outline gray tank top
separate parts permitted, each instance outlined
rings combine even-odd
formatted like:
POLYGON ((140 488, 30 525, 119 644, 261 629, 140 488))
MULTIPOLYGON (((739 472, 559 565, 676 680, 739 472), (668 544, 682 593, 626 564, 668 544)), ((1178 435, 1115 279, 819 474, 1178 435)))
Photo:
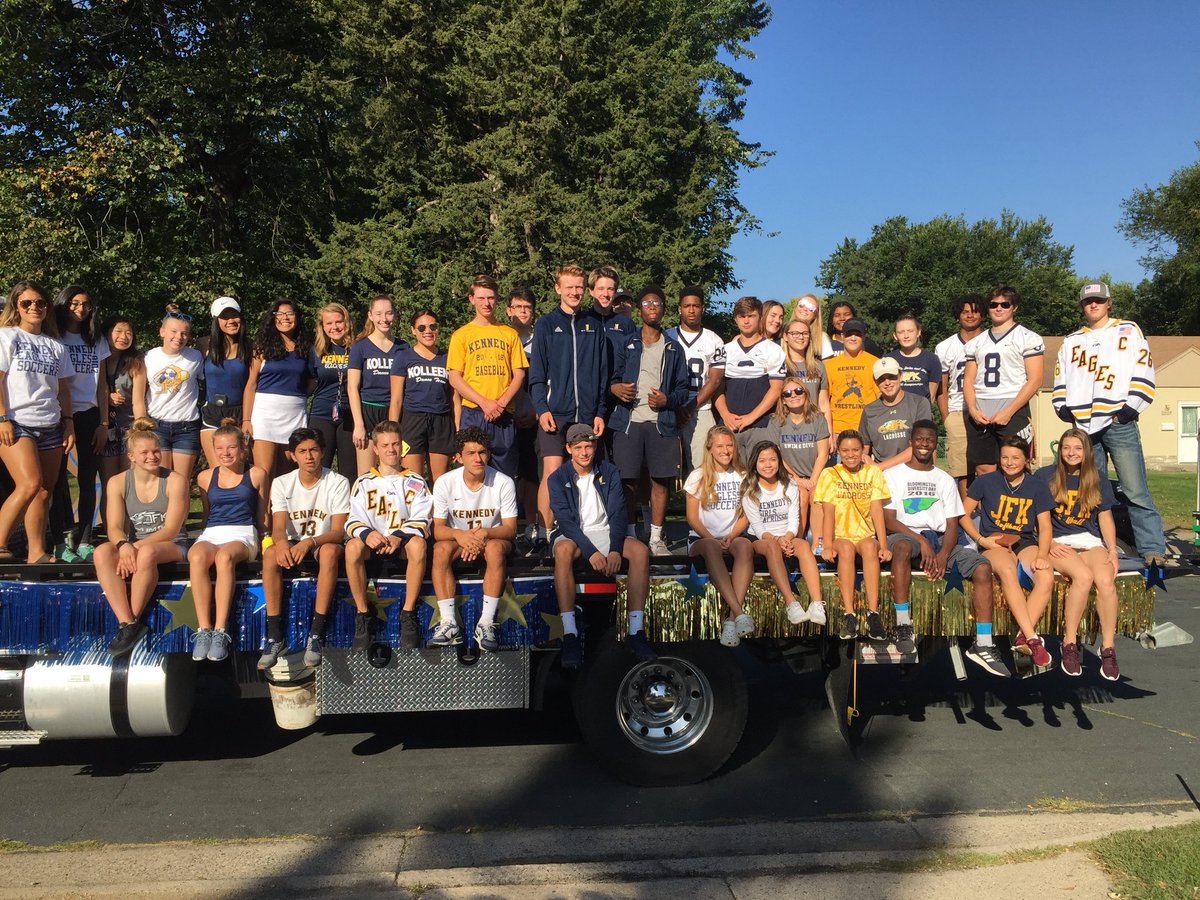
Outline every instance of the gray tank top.
MULTIPOLYGON (((154 499, 147 503, 140 500, 137 495, 133 470, 126 470, 124 494, 127 518, 133 530, 132 540, 141 540, 158 531, 163 527, 168 509, 167 478, 160 474, 158 481, 158 490, 154 499)), ((175 537, 175 542, 184 539, 185 535, 181 526, 180 534, 175 537)))

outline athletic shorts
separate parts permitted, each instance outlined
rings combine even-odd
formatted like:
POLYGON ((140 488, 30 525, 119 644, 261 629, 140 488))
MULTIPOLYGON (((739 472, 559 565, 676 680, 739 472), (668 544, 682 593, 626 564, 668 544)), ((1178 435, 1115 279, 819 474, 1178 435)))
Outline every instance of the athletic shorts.
POLYGON ((246 546, 249 552, 248 560, 252 561, 257 558, 260 543, 256 529, 251 525, 242 526, 236 525, 219 525, 206 527, 196 539, 195 544, 205 542, 217 547, 228 543, 241 542, 246 546))
MULTIPOLYGON (((947 572, 955 565, 963 577, 969 577, 986 559, 976 549, 959 544, 953 549, 947 559, 946 566, 947 572)), ((894 552, 897 544, 904 541, 911 546, 911 559, 915 561, 920 559, 920 548, 917 542, 906 535, 894 533, 888 535, 887 545, 889 550, 894 552)))
POLYGON ((306 397, 280 394, 262 393, 256 396, 251 416, 251 423, 254 439, 281 445, 288 445, 292 432, 307 426, 306 397))
POLYGON ((61 422, 44 428, 24 426, 12 420, 14 442, 22 438, 28 438, 32 440, 39 451, 51 451, 62 448, 64 435, 63 427, 61 422))
POLYGON ((378 405, 367 402, 362 402, 361 405, 362 416, 368 439, 371 437, 374 427, 387 419, 387 414, 388 410, 386 405, 378 405))
POLYGON ((946 460, 949 474, 956 478, 963 478, 968 476, 967 457, 967 428, 963 412, 950 412, 945 421, 947 440, 947 451, 946 460))
POLYGON ((489 465, 514 479, 518 473, 518 453, 516 443, 516 429, 513 414, 504 411, 496 420, 488 421, 480 409, 463 405, 460 417, 460 428, 477 427, 489 435, 491 441, 489 465))
POLYGON ((1103 548, 1104 544, 1101 538, 1088 532, 1081 532, 1072 534, 1054 537, 1055 542, 1080 552, 1092 549, 1103 548))
MULTIPOLYGON (((537 451, 540 458, 554 457, 565 458, 565 435, 570 426, 576 423, 566 418, 555 416, 556 431, 552 432, 547 432, 538 425, 537 432, 537 451)), ((591 423, 585 423, 590 427, 591 423)))
POLYGON ((643 470, 647 470, 651 478, 658 480, 674 479, 679 475, 680 447, 678 436, 667 436, 661 435, 655 422, 630 423, 627 432, 615 432, 613 438, 613 459, 624 481, 638 480, 643 470))
POLYGON ((540 429, 536 425, 528 428, 516 428, 516 443, 518 459, 518 478, 536 484, 539 480, 537 442, 540 429))
POLYGON ((223 419, 230 418, 240 427, 243 420, 242 405, 239 403, 235 405, 208 403, 201 408, 201 431, 208 431, 215 430, 220 427, 223 419))
POLYGON ((200 419, 187 422, 175 422, 159 421, 156 425, 154 430, 160 441, 162 451, 196 455, 200 448, 199 438, 200 426, 200 419))
MULTIPOLYGON (((610 533, 607 527, 596 529, 585 529, 584 534, 591 542, 601 554, 607 556, 612 549, 616 549, 620 552, 622 547, 612 548, 610 545, 610 533)), ((558 534, 554 541, 554 545, 563 540, 571 540, 564 535, 558 534)))
POLYGON ((369 548, 367 548, 368 555, 365 561, 365 567, 368 577, 373 579, 387 576, 389 574, 396 574, 403 577, 406 573, 407 561, 406 547, 409 542, 418 536, 406 533, 398 536, 402 544, 396 553, 383 555, 377 554, 369 548))
POLYGON ((409 446, 409 453, 431 453, 451 456, 455 453, 453 418, 452 413, 439 414, 417 411, 401 411, 401 425, 402 438, 409 446))
MULTIPOLYGON (((1030 440, 1032 433, 1029 407, 1027 405, 1015 413, 1009 422, 1002 426, 990 425, 982 426, 977 423, 964 411, 964 419, 967 435, 967 462, 970 469, 980 465, 999 465, 999 444, 1002 438, 1017 436, 1030 440)), ((993 401, 994 410, 989 410, 987 400, 979 405, 986 414, 1007 405, 1007 401, 993 401)))

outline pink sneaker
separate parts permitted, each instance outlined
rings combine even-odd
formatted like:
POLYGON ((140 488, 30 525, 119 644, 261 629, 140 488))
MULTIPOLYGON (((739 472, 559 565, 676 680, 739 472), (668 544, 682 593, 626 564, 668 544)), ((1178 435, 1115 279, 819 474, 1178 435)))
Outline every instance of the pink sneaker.
POLYGON ((1079 647, 1077 643, 1064 643, 1062 646, 1060 664, 1063 672, 1070 676, 1080 676, 1082 672, 1079 647))
POLYGON ((1019 631, 1013 641, 1013 648, 1014 652, 1019 652, 1025 655, 1030 655, 1031 651, 1027 640, 1023 633, 1019 631))
POLYGON ((1034 665, 1040 668, 1051 665, 1052 660, 1051 656, 1045 648, 1043 643, 1040 637, 1035 636, 1027 639, 1027 643, 1028 649, 1031 654, 1034 665))
POLYGON ((1111 647, 1102 648, 1100 653, 1101 663, 1101 673, 1104 678, 1111 681, 1118 681, 1120 676, 1119 668, 1116 659, 1115 648, 1111 647))

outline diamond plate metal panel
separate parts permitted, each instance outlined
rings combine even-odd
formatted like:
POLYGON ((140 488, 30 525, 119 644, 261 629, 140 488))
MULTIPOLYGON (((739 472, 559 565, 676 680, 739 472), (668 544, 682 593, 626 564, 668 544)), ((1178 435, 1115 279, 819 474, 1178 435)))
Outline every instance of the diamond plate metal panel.
POLYGON ((41 743, 47 732, 43 730, 5 730, 0 732, 0 747, 10 747, 22 745, 33 745, 41 743))
POLYGON ((369 664, 366 654, 326 647, 323 664, 317 670, 317 714, 336 714, 514 708, 527 708, 529 701, 529 648, 522 648, 482 654, 476 663, 469 666, 461 664, 454 648, 430 649, 419 651, 395 651, 387 667, 376 669, 369 664))

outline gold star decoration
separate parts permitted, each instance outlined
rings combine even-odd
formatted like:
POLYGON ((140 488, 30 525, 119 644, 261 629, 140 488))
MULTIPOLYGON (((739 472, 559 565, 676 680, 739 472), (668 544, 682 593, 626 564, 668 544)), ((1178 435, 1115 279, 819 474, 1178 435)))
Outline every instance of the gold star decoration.
POLYGON ((178 628, 187 625, 194 633, 200 629, 194 603, 190 581, 185 587, 179 598, 175 600, 160 598, 158 602, 167 611, 171 618, 170 625, 162 632, 164 636, 178 628))
MULTIPOLYGON (((441 622, 441 613, 438 604, 438 598, 433 595, 427 595, 419 598, 419 601, 431 607, 433 614, 430 620, 430 628, 441 622)), ((469 600, 468 596, 460 594, 456 594, 454 598, 456 608, 460 608, 466 604, 469 600)))
MULTIPOLYGON (((373 610, 376 618, 381 621, 386 622, 387 618, 387 608, 395 603, 404 601, 402 597, 394 597, 380 598, 374 580, 370 580, 367 585, 366 599, 369 609, 373 610)), ((352 595, 343 596, 343 601, 353 606, 354 602, 352 595)))
POLYGON ((548 628, 549 632, 548 640, 562 639, 564 632, 561 614, 549 614, 544 612, 540 614, 541 618, 548 628))
POLYGON ((497 625, 509 620, 516 621, 522 628, 528 628, 528 624, 523 612, 524 605, 535 598, 537 594, 517 594, 511 578, 506 580, 503 592, 499 599, 499 605, 497 613, 497 625))

